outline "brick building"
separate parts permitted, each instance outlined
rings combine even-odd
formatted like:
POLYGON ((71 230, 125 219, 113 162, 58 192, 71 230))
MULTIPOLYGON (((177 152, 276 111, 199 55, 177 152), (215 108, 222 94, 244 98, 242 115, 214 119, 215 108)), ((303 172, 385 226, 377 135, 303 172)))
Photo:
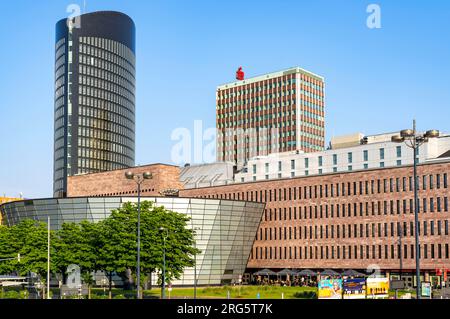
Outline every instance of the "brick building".
MULTIPOLYGON (((252 182, 185 190, 180 191, 180 196, 235 199, 266 202, 266 207, 252 250, 248 265, 250 271, 264 268, 281 269, 285 268, 316 269, 356 269, 365 270, 373 264, 387 272, 398 272, 400 263, 399 248, 402 252, 403 272, 412 274, 415 267, 413 185, 412 166, 404 166, 339 173, 331 173, 323 175, 252 182)), ((421 267, 426 277, 434 273, 437 268, 450 268, 449 247, 450 243, 449 228, 450 213, 449 208, 449 190, 450 160, 446 159, 418 165, 421 267)))
POLYGON ((137 188, 136 184, 133 180, 129 180, 124 177, 125 172, 130 171, 136 174, 141 174, 145 172, 152 173, 153 178, 145 181, 141 187, 141 194, 144 196, 159 196, 161 191, 169 189, 179 189, 183 187, 180 181, 180 168, 176 166, 164 164, 152 164, 150 165, 140 166, 131 168, 98 173, 73 176, 68 176, 68 197, 93 196, 112 196, 137 195, 137 188))

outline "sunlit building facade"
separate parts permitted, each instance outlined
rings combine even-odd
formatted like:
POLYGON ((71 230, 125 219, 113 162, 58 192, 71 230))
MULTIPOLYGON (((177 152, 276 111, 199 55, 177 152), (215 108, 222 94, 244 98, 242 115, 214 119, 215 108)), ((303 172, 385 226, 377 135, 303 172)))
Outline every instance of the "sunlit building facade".
POLYGON ((301 68, 295 67, 285 70, 271 73, 222 85, 217 88, 216 100, 217 158, 218 162, 234 162, 240 169, 252 157, 299 150, 306 152, 316 152, 325 150, 325 119, 324 78, 301 68))
POLYGON ((70 22, 65 19, 59 21, 56 26, 55 53, 55 98, 54 121, 54 197, 63 197, 67 196, 67 176, 99 172, 130 167, 134 166, 135 156, 135 24, 127 15, 116 12, 95 12, 76 17, 70 22))

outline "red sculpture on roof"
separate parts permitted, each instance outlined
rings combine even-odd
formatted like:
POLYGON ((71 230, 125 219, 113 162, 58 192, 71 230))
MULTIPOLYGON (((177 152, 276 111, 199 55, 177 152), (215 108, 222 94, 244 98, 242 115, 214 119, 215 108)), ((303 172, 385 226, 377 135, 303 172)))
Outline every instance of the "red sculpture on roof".
POLYGON ((236 73, 236 79, 240 81, 243 80, 244 80, 245 74, 242 70, 242 67, 239 67, 236 73))

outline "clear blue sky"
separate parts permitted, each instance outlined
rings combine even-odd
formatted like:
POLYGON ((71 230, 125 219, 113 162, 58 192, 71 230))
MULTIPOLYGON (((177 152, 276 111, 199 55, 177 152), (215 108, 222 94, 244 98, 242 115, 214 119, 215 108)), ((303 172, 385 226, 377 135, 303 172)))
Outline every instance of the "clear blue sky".
MULTIPOLYGON (((137 27, 137 163, 170 162, 173 143, 170 138, 171 132, 178 127, 193 129, 194 120, 203 120, 205 127, 215 127, 215 89, 217 85, 233 80, 236 67, 243 66, 247 77, 299 65, 326 78, 326 109, 327 141, 333 135, 360 132, 370 134, 397 130, 409 126, 413 116, 418 119, 419 129, 434 128, 450 132, 450 1, 371 0, 255 1, 230 0, 224 1, 87 0, 87 11, 108 10, 122 11, 133 18, 137 27), (381 6, 382 29, 368 29, 366 7, 374 2, 381 6)), ((52 196, 53 141, 54 29, 56 21, 67 16, 66 7, 73 3, 83 5, 83 0, 13 0, 0 2, 0 25, 2 45, 0 51, 0 195, 17 196, 21 191, 27 198, 52 196)))

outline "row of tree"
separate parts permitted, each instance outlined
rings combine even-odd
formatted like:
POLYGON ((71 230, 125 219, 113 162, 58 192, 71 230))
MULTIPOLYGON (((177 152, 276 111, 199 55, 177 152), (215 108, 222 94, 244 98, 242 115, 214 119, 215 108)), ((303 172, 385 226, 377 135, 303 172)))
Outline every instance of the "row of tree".
MULTIPOLYGON (((87 284, 92 284, 93 279, 91 274, 96 271, 102 271, 108 275, 111 283, 111 277, 115 272, 127 282, 132 282, 135 277, 137 262, 137 219, 138 213, 136 204, 125 203, 122 208, 112 211, 110 217, 96 223, 87 221, 79 223, 64 223, 59 231, 51 231, 51 272, 61 274, 65 277, 68 265, 77 264, 80 268, 83 280, 87 284)), ((190 220, 189 216, 154 206, 152 202, 144 201, 141 205, 141 248, 140 261, 142 274, 161 273, 163 268, 163 249, 164 241, 163 236, 167 236, 165 243, 166 253, 166 282, 171 282, 174 278, 179 278, 185 268, 194 266, 194 255, 201 252, 195 248, 195 234, 193 230, 187 228, 187 224, 190 220)), ((47 227, 45 223, 32 220, 26 220, 12 227, 0 226, 0 258, 10 258, 20 254, 20 260, 0 261, 0 274, 7 274, 16 273, 20 275, 25 275, 29 272, 35 272, 45 279, 47 271, 47 227)), ((146 276, 141 276, 142 280, 141 284, 146 280, 146 276)))

